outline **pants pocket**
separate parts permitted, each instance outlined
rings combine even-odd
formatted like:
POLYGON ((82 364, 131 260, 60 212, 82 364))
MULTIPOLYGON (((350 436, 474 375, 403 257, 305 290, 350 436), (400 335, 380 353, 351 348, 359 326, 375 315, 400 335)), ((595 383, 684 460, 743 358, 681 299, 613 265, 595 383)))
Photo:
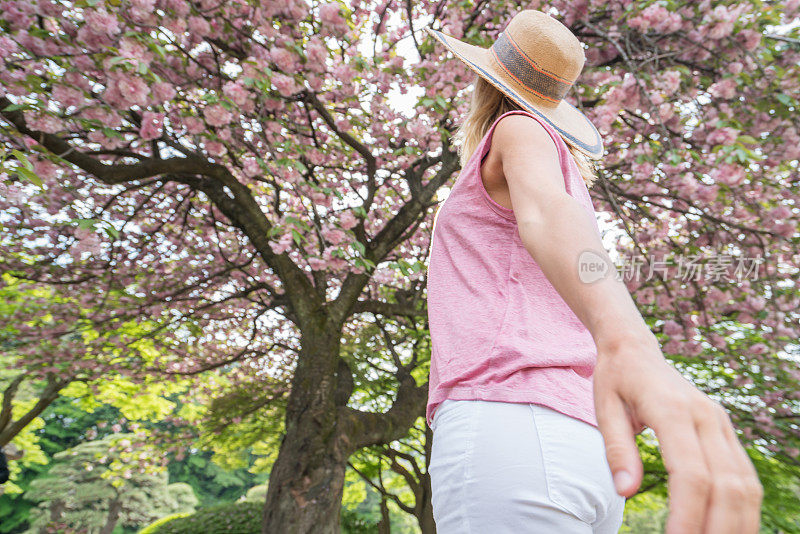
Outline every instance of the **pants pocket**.
POLYGON ((531 404, 542 453, 548 496, 553 503, 588 524, 593 524, 605 517, 616 495, 610 470, 605 455, 604 441, 599 430, 593 426, 544 406, 531 404))

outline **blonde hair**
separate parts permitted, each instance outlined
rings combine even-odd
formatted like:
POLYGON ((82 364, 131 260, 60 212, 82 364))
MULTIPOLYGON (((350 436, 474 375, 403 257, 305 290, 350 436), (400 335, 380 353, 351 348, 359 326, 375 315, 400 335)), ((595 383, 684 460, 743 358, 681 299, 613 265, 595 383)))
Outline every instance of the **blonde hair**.
MULTIPOLYGON (((454 139, 461 141, 458 147, 458 152, 462 168, 466 166, 469 159, 489 128, 500 115, 512 110, 523 109, 504 94, 480 76, 476 75, 473 85, 470 107, 464 119, 453 135, 454 139)), ((591 187, 597 177, 596 165, 587 157, 565 140, 566 144, 575 161, 587 187, 591 187)))

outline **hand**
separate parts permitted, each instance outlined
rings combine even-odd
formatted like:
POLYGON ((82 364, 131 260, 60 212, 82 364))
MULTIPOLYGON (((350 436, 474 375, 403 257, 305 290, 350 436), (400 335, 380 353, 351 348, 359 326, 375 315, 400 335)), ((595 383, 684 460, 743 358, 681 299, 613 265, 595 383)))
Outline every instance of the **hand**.
POLYGON ((620 343, 609 349, 602 349, 598 344, 598 356, 593 378, 595 407, 599 430, 604 438, 607 458, 620 495, 631 497, 642 483, 643 467, 634 436, 647 426, 653 429, 657 437, 668 476, 669 512, 665 534, 758 534, 763 490, 754 467, 737 437, 727 412, 721 405, 698 390, 664 359, 656 340, 620 343), (620 477, 621 470, 630 474, 629 478, 620 477))

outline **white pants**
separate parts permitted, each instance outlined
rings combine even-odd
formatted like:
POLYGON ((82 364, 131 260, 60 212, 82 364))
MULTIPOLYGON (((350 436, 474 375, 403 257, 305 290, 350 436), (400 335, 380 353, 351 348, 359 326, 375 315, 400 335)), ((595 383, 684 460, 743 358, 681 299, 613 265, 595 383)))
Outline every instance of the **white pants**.
POLYGON ((437 407, 432 423, 433 437, 429 472, 431 480, 433 514, 438 534, 616 534, 622 524, 625 498, 616 493, 605 453, 603 437, 596 427, 539 404, 447 399, 437 407))

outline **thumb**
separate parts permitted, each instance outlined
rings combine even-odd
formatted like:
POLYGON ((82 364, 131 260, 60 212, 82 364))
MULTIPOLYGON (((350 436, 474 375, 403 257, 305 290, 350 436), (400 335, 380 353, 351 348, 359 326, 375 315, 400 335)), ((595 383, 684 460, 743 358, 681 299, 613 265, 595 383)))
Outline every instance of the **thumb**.
POLYGON ((617 395, 610 395, 598 406, 597 415, 598 427, 602 434, 605 444, 606 456, 614 479, 614 483, 618 494, 627 497, 632 496, 640 486, 643 475, 643 467, 639 451, 636 444, 633 426, 629 415, 622 400, 617 395))

